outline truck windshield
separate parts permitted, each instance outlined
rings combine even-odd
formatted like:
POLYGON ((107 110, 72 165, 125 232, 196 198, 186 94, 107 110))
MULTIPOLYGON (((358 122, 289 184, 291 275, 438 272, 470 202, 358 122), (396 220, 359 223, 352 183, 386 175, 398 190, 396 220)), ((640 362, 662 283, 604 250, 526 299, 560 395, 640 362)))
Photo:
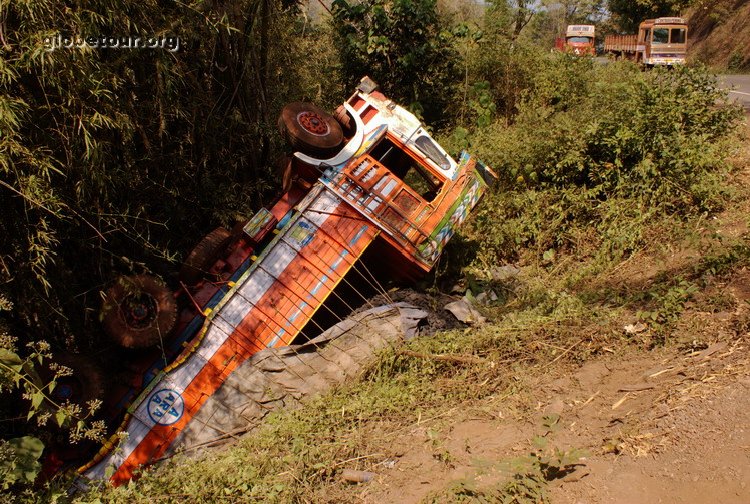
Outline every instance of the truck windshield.
POLYGON ((568 42, 573 43, 590 43, 591 39, 590 37, 576 36, 572 37, 568 37, 568 42))
POLYGON ((665 44, 669 43, 669 28, 653 28, 653 38, 652 40, 653 44, 665 44))

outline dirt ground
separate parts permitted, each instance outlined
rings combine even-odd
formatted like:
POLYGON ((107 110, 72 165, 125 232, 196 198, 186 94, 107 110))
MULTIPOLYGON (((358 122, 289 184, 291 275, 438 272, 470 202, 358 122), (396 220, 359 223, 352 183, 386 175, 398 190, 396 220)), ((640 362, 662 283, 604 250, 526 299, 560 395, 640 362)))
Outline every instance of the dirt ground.
POLYGON ((395 446, 403 447, 398 457, 383 465, 376 478, 361 496, 365 502, 421 502, 454 483, 466 483, 479 489, 510 477, 514 461, 534 450, 531 439, 545 431, 544 418, 558 418, 555 432, 546 435, 550 448, 580 453, 575 470, 550 481, 546 495, 552 503, 750 503, 750 334, 746 325, 750 294, 750 272, 742 271, 724 287, 741 301, 735 313, 691 313, 689 323, 701 329, 698 336, 704 343, 680 349, 614 354, 588 362, 580 368, 541 374, 519 388, 536 392, 509 400, 498 396, 470 411, 450 411, 452 418, 428 419, 393 441, 395 446))
MULTIPOLYGON (((581 365, 560 364, 517 376, 518 390, 508 397, 491 397, 469 407, 455 408, 437 418, 421 419, 407 431, 393 433, 393 456, 383 461, 363 464, 362 468, 377 474, 373 480, 362 486, 362 502, 496 502, 491 491, 529 467, 529 453, 566 454, 573 464, 541 486, 545 499, 553 504, 706 503, 750 503, 750 271, 744 267, 698 294, 683 314, 669 344, 651 351, 630 348, 609 350, 581 365), (724 299, 725 309, 706 308, 705 299, 724 299), (480 493, 445 493, 456 486, 480 493), (541 434, 547 446, 539 449, 533 439, 541 434)), ((676 269, 695 258, 697 251, 677 249, 663 258, 639 257, 625 265, 611 281, 628 281, 631 288, 647 286, 652 276, 676 269)), ((719 233, 732 238, 747 236, 750 206, 748 201, 714 218, 719 233)), ((622 330, 629 338, 649 338, 648 329, 636 323, 622 330)), ((750 168, 737 175, 740 181, 750 178, 750 168)), ((534 498, 511 502, 535 502, 534 498)))

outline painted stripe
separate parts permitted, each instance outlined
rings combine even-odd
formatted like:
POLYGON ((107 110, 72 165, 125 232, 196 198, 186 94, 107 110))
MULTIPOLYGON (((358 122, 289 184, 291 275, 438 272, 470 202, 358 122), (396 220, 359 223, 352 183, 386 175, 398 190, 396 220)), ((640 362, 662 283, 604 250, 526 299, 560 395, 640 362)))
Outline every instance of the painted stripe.
POLYGON ((329 277, 325 275, 323 275, 323 276, 317 284, 310 291, 308 298, 310 298, 317 295, 320 290, 325 284, 329 279, 329 277))
POLYGON ((330 272, 335 272, 343 261, 346 256, 349 252, 345 249, 340 252, 339 256, 333 264, 328 268, 330 272))
POLYGON ((368 227, 367 225, 363 225, 359 231, 357 233, 349 242, 350 245, 354 245, 357 241, 358 242, 362 235, 367 231, 368 227))
POLYGON ((297 310, 291 315, 288 321, 288 324, 292 325, 297 318, 302 312, 301 310, 297 310))
POLYGON ((287 332, 284 328, 280 329, 276 336, 275 336, 267 346, 270 348, 275 346, 283 335, 287 332))

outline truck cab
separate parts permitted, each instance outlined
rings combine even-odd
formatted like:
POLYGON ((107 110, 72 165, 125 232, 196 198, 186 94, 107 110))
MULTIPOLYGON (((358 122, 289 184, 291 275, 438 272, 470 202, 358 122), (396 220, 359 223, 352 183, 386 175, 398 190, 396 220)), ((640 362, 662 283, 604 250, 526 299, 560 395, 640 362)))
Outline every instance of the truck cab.
POLYGON ((646 20, 639 25, 638 42, 639 61, 648 66, 664 65, 668 66, 684 64, 686 59, 687 48, 688 26, 684 19, 679 17, 664 17, 646 20))
POLYGON ((566 34, 564 40, 558 38, 558 50, 578 56, 593 56, 596 54, 595 43, 595 25, 568 25, 566 29, 566 34))

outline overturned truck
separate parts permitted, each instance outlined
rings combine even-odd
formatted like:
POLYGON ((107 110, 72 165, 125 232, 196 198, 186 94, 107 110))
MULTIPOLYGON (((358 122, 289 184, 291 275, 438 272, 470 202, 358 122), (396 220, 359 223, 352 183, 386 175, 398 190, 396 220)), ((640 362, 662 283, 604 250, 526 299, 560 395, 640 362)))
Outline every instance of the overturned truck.
POLYGON ((77 470, 84 480, 107 480, 119 485, 133 477, 135 469, 163 457, 204 406, 240 365, 260 351, 314 338, 350 309, 351 290, 376 289, 382 280, 413 281, 433 268, 444 247, 495 178, 493 171, 466 152, 454 161, 413 115, 384 96, 369 78, 364 78, 350 97, 332 116, 308 103, 287 104, 279 120, 280 129, 295 151, 282 164, 284 192, 275 202, 232 230, 217 228, 202 240, 187 258, 180 273, 179 289, 172 291, 152 277, 141 275, 120 279, 106 294, 102 315, 105 331, 122 346, 134 349, 126 378, 118 379, 107 392, 102 413, 109 426, 109 438, 92 459, 77 470))

